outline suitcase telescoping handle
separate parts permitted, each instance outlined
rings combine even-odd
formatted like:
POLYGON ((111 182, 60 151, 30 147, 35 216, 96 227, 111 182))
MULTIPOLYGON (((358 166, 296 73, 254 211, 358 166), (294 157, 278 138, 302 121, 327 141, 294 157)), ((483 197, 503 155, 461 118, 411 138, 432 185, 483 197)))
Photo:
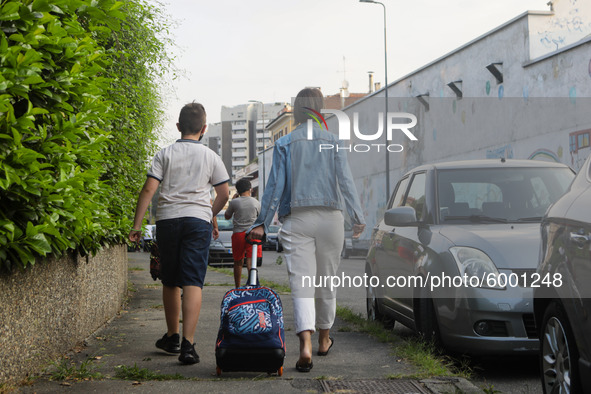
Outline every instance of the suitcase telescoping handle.
POLYGON ((262 241, 258 240, 247 240, 248 243, 252 244, 251 268, 249 272, 249 278, 248 276, 247 286, 260 286, 258 278, 257 261, 258 251, 258 247, 262 247, 262 241))

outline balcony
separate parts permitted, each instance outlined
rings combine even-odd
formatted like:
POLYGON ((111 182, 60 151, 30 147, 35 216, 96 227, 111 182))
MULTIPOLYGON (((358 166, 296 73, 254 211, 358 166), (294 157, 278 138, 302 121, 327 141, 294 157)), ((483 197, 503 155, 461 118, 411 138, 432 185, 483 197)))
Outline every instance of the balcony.
POLYGON ((234 160, 233 158, 232 162, 232 166, 244 166, 248 163, 246 159, 242 160, 234 160))
MULTIPOLYGON (((263 150, 263 141, 257 141, 256 145, 257 151, 262 150, 263 150)), ((268 148, 273 145, 270 139, 266 139, 264 143, 265 149, 268 148)))

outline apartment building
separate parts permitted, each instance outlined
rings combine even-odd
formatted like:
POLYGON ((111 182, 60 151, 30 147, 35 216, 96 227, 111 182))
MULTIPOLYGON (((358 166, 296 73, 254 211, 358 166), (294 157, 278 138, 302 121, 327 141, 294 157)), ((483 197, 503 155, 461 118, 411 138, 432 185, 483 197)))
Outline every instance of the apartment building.
POLYGON ((236 180, 236 172, 257 158, 257 153, 262 150, 271 145, 271 137, 269 132, 265 130, 266 125, 277 116, 277 114, 288 104, 280 102, 271 103, 253 102, 230 107, 224 105, 221 110, 221 147, 220 154, 229 174, 231 174, 233 182, 236 180))

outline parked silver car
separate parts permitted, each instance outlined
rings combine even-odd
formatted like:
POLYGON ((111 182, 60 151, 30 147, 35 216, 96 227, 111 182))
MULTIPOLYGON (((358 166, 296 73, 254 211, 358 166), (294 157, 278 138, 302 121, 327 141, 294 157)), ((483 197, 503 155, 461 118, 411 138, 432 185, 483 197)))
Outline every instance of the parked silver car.
POLYGON ((534 291, 534 309, 540 332, 540 350, 541 374, 544 393, 591 393, 591 154, 576 177, 568 192, 551 207, 543 219, 541 228, 542 240, 540 264, 538 272, 541 281, 534 291))
POLYGON ((360 256, 365 257, 367 254, 369 246, 369 239, 364 239, 360 237, 356 238, 353 238, 353 227, 349 220, 345 220, 344 230, 345 237, 342 251, 341 252, 341 258, 347 259, 353 256, 360 256))
POLYGON ((422 333, 426 339, 438 342, 448 349, 462 353, 479 354, 536 353, 539 347, 533 312, 531 280, 537 265, 540 241, 540 221, 547 208, 565 192, 574 177, 574 172, 563 164, 526 160, 508 160, 500 159, 451 162, 423 165, 405 174, 396 186, 383 220, 374 229, 366 262, 367 286, 367 310, 369 319, 380 319, 390 324, 397 321, 422 333))
POLYGON ((274 250, 278 253, 283 251, 283 247, 278 237, 279 232, 281 227, 278 225, 270 225, 263 244, 263 249, 267 249, 274 250))
POLYGON ((233 232, 233 223, 231 219, 225 219, 224 214, 225 211, 222 211, 216 216, 218 225, 219 235, 218 239, 214 240, 212 236, 209 251, 209 256, 208 265, 213 266, 233 266, 234 262, 232 252, 232 243, 231 239, 233 232))

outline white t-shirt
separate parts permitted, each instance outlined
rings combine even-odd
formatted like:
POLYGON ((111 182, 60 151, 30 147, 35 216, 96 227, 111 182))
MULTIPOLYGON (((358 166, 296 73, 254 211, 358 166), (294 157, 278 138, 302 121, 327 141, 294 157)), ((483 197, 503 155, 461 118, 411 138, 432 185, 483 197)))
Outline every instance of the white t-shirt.
POLYGON ((160 181, 160 192, 158 200, 157 220, 169 219, 183 217, 195 217, 210 222, 212 217, 210 190, 212 186, 216 186, 229 181, 229 177, 221 158, 209 148, 194 140, 180 139, 173 144, 161 150, 155 155, 152 165, 147 175, 160 181))

